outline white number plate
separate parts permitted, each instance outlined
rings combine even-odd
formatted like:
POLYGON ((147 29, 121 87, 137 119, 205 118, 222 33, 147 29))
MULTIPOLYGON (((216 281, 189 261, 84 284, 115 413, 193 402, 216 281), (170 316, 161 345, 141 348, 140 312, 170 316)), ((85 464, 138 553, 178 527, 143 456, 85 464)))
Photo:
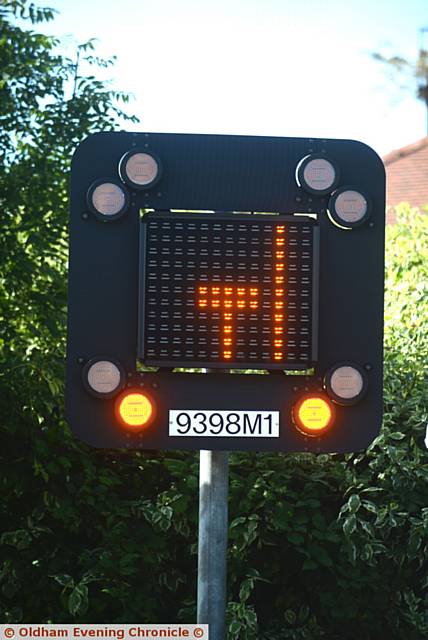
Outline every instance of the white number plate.
POLYGON ((279 437, 279 412, 263 411, 224 411, 202 410, 169 410, 169 436, 204 437, 268 437, 275 438, 279 437))

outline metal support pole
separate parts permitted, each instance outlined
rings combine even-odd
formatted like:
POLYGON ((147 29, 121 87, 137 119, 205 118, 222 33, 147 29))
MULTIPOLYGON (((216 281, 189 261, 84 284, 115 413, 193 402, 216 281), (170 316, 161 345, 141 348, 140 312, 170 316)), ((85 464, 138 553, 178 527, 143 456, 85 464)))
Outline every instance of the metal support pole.
POLYGON ((228 526, 228 452, 200 450, 200 457, 199 530, 198 551, 198 583, 197 606, 197 622, 209 624, 209 634, 210 640, 225 640, 226 584, 226 566, 228 526))

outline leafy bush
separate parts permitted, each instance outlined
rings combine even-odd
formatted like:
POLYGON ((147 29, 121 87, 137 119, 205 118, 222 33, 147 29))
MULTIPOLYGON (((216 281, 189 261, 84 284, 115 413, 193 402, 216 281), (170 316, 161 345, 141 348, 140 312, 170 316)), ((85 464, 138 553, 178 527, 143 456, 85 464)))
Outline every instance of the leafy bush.
POLYGON ((239 514, 231 523, 230 588, 236 603, 230 625, 231 637, 257 637, 267 628, 266 638, 289 638, 368 639, 381 637, 415 639, 426 638, 428 631, 427 598, 428 471, 424 435, 428 411, 427 375, 428 337, 428 218, 404 207, 398 214, 398 224, 387 228, 387 262, 385 328, 385 416, 382 434, 365 453, 342 456, 234 456, 232 479, 232 513, 239 514), (239 593, 239 586, 245 584, 248 567, 258 571, 261 579, 251 581, 252 593, 239 593), (251 632, 255 610, 259 624, 259 633, 251 632))
MULTIPOLYGON (((122 113, 114 104, 117 96, 92 78, 78 78, 75 63, 55 56, 53 40, 19 29, 10 22, 11 10, 26 12, 26 2, 3 2, 0 17, 2 36, 0 51, 7 63, 0 90, 1 140, 5 155, 0 177, 2 215, 0 289, 0 375, 1 463, 0 614, 2 622, 136 622, 195 621, 198 466, 197 455, 184 452, 151 453, 91 450, 71 437, 63 416, 67 185, 70 154, 80 139, 93 130, 111 128, 122 113)), ((387 228, 387 259, 385 367, 385 419, 382 434, 366 452, 346 456, 249 454, 231 454, 228 634, 229 639, 326 640, 422 639, 428 636, 427 597, 427 457, 423 442, 427 414, 428 296, 428 218, 403 208, 397 225, 387 228)), ((52 16, 32 9, 33 21, 52 16)))

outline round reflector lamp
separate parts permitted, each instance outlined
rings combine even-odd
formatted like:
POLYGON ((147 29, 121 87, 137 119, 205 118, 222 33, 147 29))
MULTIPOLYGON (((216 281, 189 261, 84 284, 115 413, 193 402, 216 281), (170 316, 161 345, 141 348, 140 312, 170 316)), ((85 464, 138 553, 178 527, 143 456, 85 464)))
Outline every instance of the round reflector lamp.
POLYGON ((347 228, 353 228, 361 225, 369 218, 371 211, 371 205, 369 200, 363 193, 352 187, 341 187, 330 198, 328 206, 328 210, 331 216, 338 224, 347 228))
POLYGON ((82 373, 84 385, 88 392, 99 398, 108 399, 112 397, 123 388, 125 381, 125 376, 123 368, 119 363, 106 358, 96 358, 89 361, 85 366, 82 373))
POLYGON ((161 173, 161 165, 159 159, 153 155, 141 150, 134 150, 125 154, 121 159, 119 163, 119 174, 122 180, 134 188, 139 189, 148 189, 159 181, 161 173))
POLYGON ((151 398, 144 392, 137 390, 133 390, 122 394, 116 401, 116 415, 121 425, 133 432, 139 432, 148 426, 151 422, 154 416, 155 406, 151 398))
POLYGON ((108 179, 98 180, 91 185, 87 194, 87 203, 90 210, 98 219, 108 222, 118 219, 125 213, 129 206, 130 199, 128 193, 119 181, 108 179))
POLYGON ((367 377, 363 370, 355 364, 340 364, 333 367, 328 371, 325 377, 324 384, 326 390, 329 395, 336 403, 344 405, 351 405, 356 403, 365 395, 368 386, 367 377))
POLYGON ((334 421, 334 409, 328 399, 320 395, 305 396, 294 405, 292 414, 294 422, 299 431, 308 436, 321 436, 330 429, 334 421))
POLYGON ((299 163, 296 169, 296 180, 299 186, 309 193, 316 195, 323 195, 331 193, 337 186, 339 182, 339 171, 337 166, 333 160, 322 155, 312 154, 303 158, 299 163))

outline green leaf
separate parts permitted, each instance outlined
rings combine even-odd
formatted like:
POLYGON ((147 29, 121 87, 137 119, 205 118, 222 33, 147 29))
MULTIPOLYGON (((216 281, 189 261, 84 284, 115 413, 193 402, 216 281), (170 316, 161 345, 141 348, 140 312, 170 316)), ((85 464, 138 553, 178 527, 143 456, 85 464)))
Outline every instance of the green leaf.
POLYGON ((296 622, 296 616, 295 612, 289 609, 287 610, 286 610, 284 614, 284 618, 287 624, 291 626, 295 624, 296 622))
POLYGON ((288 531, 286 534, 287 539, 292 543, 297 546, 303 544, 305 539, 303 535, 299 533, 288 531))
POLYGON ((61 586, 66 587, 74 587, 74 581, 72 577, 70 575, 66 574, 56 574, 50 577, 54 578, 61 586))
POLYGON ((250 579, 246 579, 248 580, 243 581, 240 588, 239 594, 239 598, 240 602, 244 602, 247 601, 253 589, 254 585, 253 581, 250 579))
POLYGON ((78 588, 74 588, 71 592, 68 598, 68 610, 72 616, 76 616, 79 612, 83 605, 83 598, 81 593, 78 588))
POLYGON ((354 514, 345 519, 345 520, 343 524, 343 531, 346 536, 350 536, 351 534, 355 532, 357 524, 356 517, 354 514))
POLYGON ((230 634, 232 638, 236 638, 238 637, 237 635, 241 629, 241 623, 238 621, 232 621, 229 625, 228 629, 230 634))
POLYGON ((354 494, 353 493, 348 500, 349 509, 350 513, 354 514, 359 510, 361 503, 360 497, 358 495, 354 494))
POLYGON ((19 529, 18 530, 6 532, 1 535, 0 540, 0 544, 10 545, 21 551, 27 549, 30 545, 32 539, 30 534, 27 530, 19 529))
POLYGON ((304 570, 311 570, 316 569, 319 567, 318 566, 313 560, 306 558, 303 563, 302 568, 304 570))
POLYGON ((246 518, 242 516, 240 516, 236 518, 230 523, 229 528, 231 529, 237 526, 246 522, 246 518))

